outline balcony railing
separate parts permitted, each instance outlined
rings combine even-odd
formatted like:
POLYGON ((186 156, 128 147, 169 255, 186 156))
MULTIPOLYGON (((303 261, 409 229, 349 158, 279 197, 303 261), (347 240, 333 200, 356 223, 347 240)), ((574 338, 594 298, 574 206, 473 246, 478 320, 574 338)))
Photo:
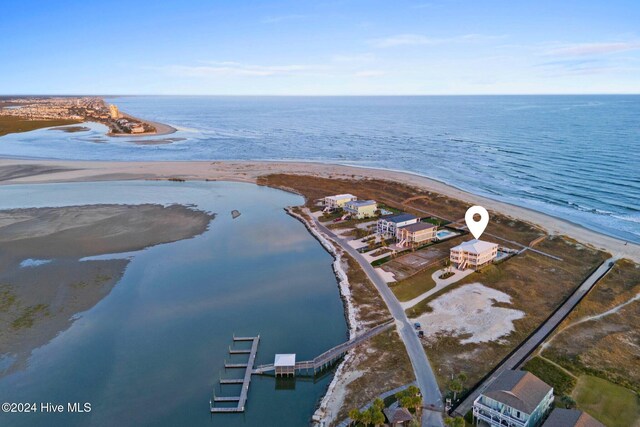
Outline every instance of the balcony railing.
POLYGON ((475 402, 473 408, 473 415, 493 425, 526 427, 528 422, 514 417, 506 412, 504 413, 489 407, 479 402, 475 402))

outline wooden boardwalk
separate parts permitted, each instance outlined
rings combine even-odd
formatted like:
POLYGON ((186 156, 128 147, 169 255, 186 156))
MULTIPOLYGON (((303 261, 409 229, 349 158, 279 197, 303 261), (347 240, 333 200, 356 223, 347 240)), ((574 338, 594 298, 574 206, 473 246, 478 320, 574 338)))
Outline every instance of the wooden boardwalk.
POLYGON ((225 362, 225 368, 245 369, 243 378, 229 379, 219 379, 220 385, 229 384, 241 384, 240 396, 214 396, 210 403, 210 409, 211 413, 231 413, 244 412, 254 366, 260 338, 259 335, 255 337, 233 337, 234 342, 243 341, 252 341, 250 350, 235 350, 229 349, 229 354, 249 354, 247 363, 231 364, 225 362), (237 402, 236 407, 229 407, 215 406, 215 403, 228 403, 231 402, 237 402))
MULTIPOLYGON (((371 329, 364 333, 346 342, 332 348, 323 353, 312 360, 296 362, 295 367, 295 371, 309 371, 313 370, 314 375, 318 371, 333 363, 351 349, 361 344, 371 338, 389 329, 394 325, 392 320, 371 329)), ((265 374, 276 370, 273 364, 264 364, 253 369, 253 374, 265 374)))

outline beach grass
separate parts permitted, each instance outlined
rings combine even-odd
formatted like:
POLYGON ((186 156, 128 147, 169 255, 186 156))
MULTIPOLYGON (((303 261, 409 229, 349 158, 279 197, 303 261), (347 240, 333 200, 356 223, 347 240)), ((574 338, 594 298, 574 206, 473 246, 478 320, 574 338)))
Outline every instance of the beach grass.
POLYGON ((409 277, 401 281, 389 285, 391 289, 398 299, 398 300, 403 302, 408 301, 430 290, 435 287, 435 283, 431 277, 434 272, 443 266, 438 265, 427 269, 424 271, 409 277))
POLYGON ((632 391, 603 379, 588 375, 584 375, 579 377, 573 396, 579 408, 585 411, 609 427, 627 427, 636 425, 640 417, 640 401, 638 395, 632 391))
POLYGON ((14 116, 0 116, 0 136, 2 136, 13 133, 26 132, 42 128, 67 125, 81 123, 79 120, 59 119, 51 120, 30 120, 14 116))
POLYGON ((570 395, 576 384, 576 378, 552 363, 540 357, 535 357, 526 362, 522 369, 532 373, 549 385, 553 387, 555 395, 559 396, 566 395, 570 395))

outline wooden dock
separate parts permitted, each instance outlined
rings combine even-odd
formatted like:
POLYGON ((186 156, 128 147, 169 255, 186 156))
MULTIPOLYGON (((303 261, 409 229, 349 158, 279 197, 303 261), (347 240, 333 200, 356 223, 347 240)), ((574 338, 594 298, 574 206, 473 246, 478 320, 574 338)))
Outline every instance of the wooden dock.
POLYGON ((247 363, 225 363, 225 368, 236 369, 244 369, 244 376, 241 378, 227 379, 220 379, 219 382, 221 385, 228 384, 241 384, 240 396, 214 396, 210 403, 210 409, 211 413, 231 413, 244 412, 253 371, 260 338, 259 335, 255 337, 233 337, 233 342, 248 341, 252 341, 250 350, 235 350, 229 349, 229 354, 248 354, 248 358, 247 363), (228 403, 235 402, 236 406, 228 407, 216 406, 215 403, 228 403))
MULTIPOLYGON (((260 339, 259 335, 255 337, 233 337, 233 342, 251 342, 251 349, 234 349, 230 346, 228 351, 230 355, 248 355, 247 363, 224 363, 225 369, 244 369, 244 374, 242 378, 219 379, 219 385, 241 385, 240 396, 214 396, 210 401, 210 413, 237 413, 244 412, 251 380, 252 374, 265 374, 276 371, 274 364, 254 366, 260 339), (235 403, 235 406, 216 406, 216 403, 224 404, 235 403)), ((333 364, 349 350, 394 326, 393 320, 379 325, 352 339, 328 350, 312 360, 295 362, 295 371, 304 372, 315 375, 333 364)))

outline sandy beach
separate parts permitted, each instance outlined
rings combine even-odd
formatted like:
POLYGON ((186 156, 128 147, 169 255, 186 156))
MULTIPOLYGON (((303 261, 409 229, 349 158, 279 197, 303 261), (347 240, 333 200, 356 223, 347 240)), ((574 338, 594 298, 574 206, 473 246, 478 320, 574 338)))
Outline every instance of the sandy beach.
POLYGON ((569 236, 579 241, 607 251, 618 257, 629 258, 640 263, 640 245, 628 242, 587 229, 579 225, 532 210, 472 194, 435 180, 411 173, 340 165, 307 162, 261 161, 167 162, 106 162, 0 159, 0 184, 117 180, 156 179, 178 178, 188 180, 222 180, 248 182, 255 182, 262 175, 282 173, 350 179, 380 179, 394 181, 422 188, 473 204, 480 204, 491 210, 538 225, 551 234, 561 234, 569 236), (33 174, 29 171, 38 171, 33 174))

